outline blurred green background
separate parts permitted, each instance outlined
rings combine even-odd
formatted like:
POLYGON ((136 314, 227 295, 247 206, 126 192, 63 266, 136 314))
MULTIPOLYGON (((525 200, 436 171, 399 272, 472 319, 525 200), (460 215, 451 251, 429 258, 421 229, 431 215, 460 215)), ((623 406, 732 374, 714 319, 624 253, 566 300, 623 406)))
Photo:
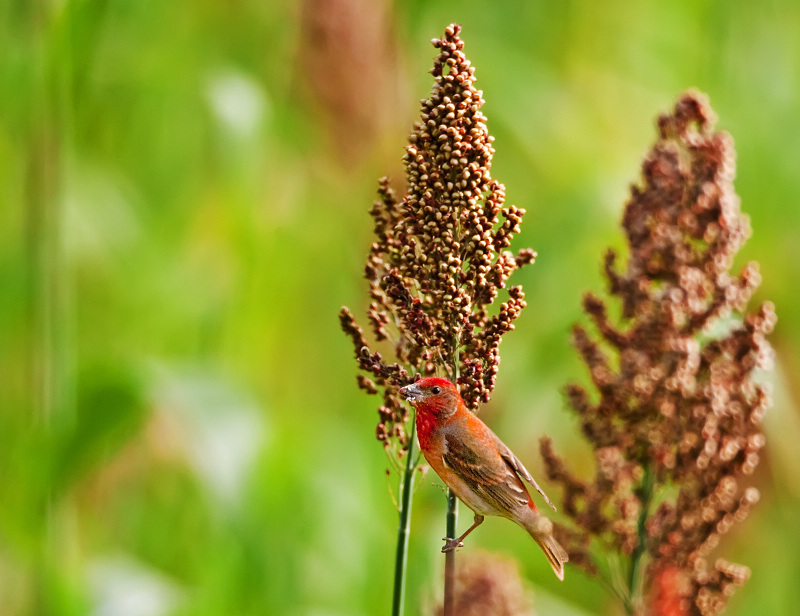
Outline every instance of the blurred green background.
MULTIPOLYGON (((530 304, 504 343, 498 387, 484 417, 539 477, 538 439, 545 433, 588 474, 591 460, 560 392, 567 382, 585 375, 567 340, 583 291, 603 289, 599 271, 605 246, 623 246, 617 222, 643 155, 655 137, 654 119, 690 86, 708 93, 722 128, 733 134, 738 152, 737 190, 754 231, 737 264, 759 260, 764 281, 756 300, 774 300, 779 314, 773 380, 775 405, 765 422, 769 445, 755 479, 763 499, 749 519, 723 539, 719 554, 752 567, 752 580, 731 600, 729 614, 789 614, 800 600, 798 515, 800 316, 800 5, 796 1, 548 2, 309 0, 303 3, 194 0, 11 0, 0 4, 0 609, 3 614, 111 615, 224 614, 345 615, 388 613, 396 524, 387 459, 374 437, 375 401, 356 389, 352 348, 338 329, 337 312, 344 303, 362 315, 367 291, 361 275, 372 228, 368 214, 379 176, 389 174, 402 186, 403 143, 431 86, 432 38, 457 21, 485 98, 490 131, 497 137, 493 175, 506 185, 509 201, 528 209, 517 244, 538 250, 538 263, 517 274, 530 304)), ((460 554, 484 548, 516 558, 538 614, 609 614, 616 608, 599 585, 572 569, 560 585, 531 541, 506 521, 489 520, 460 554)), ((412 526, 408 614, 424 612, 439 594, 445 500, 429 474, 417 490, 412 526)))

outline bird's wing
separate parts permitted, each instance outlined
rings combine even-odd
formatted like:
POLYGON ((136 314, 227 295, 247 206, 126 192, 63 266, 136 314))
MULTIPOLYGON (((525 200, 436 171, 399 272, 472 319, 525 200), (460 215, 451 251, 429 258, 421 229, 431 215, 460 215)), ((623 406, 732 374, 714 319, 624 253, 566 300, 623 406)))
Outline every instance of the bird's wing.
POLYGON ((498 457, 493 460, 488 459, 469 443, 450 434, 445 434, 444 463, 448 467, 477 494, 501 510, 509 510, 528 503, 530 498, 514 469, 505 458, 498 457))
POLYGON ((534 479, 530 473, 513 453, 497 436, 492 433, 501 456, 506 463, 520 476, 530 483, 544 499, 551 508, 555 511, 556 507, 534 479))

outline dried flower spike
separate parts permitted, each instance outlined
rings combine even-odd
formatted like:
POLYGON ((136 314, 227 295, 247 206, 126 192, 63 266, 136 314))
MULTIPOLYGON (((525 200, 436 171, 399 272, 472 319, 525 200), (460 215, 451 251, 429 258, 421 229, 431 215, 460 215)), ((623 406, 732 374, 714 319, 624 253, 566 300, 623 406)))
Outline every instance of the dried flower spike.
POLYGON ((567 388, 568 398, 595 453, 597 475, 592 483, 574 478, 547 440, 541 445, 550 478, 563 486, 566 513, 574 524, 560 527, 556 535, 568 549, 572 561, 596 571, 589 546, 620 554, 627 563, 628 592, 622 595, 630 614, 646 611, 642 597, 651 596, 651 614, 661 605, 673 606, 662 613, 719 614, 734 588, 744 583, 750 573, 744 567, 719 561, 711 568, 706 560, 724 533, 745 517, 758 499, 758 490, 747 486, 765 442, 760 423, 771 401, 765 385, 753 380, 753 370, 771 367, 771 350, 765 339, 777 320, 772 304, 764 303, 756 312, 741 314, 760 281, 756 264, 747 264, 738 275, 729 272, 735 255, 750 232, 732 187, 735 167, 732 140, 727 134, 713 131, 714 117, 704 96, 691 91, 680 98, 673 112, 658 119, 659 138, 643 162, 641 185, 632 187, 622 222, 630 251, 624 272, 617 269, 617 255, 611 250, 604 259, 610 294, 621 302, 622 318, 618 326, 611 322, 604 301, 588 293, 583 306, 600 336, 592 336, 581 325, 573 329, 573 341, 588 368, 595 394, 575 384, 567 388), (680 590, 680 602, 663 601, 668 584, 680 590))
POLYGON ((375 238, 364 266, 371 300, 367 313, 372 341, 368 341, 351 312, 344 307, 340 315, 342 327, 353 342, 359 367, 370 377, 359 376, 359 386, 366 391, 383 395, 377 434, 387 447, 406 444, 406 411, 397 399, 396 388, 417 377, 439 374, 458 382, 462 396, 472 409, 488 400, 494 387, 500 359, 499 348, 502 336, 511 329, 525 304, 521 287, 509 287, 507 299, 489 313, 514 270, 534 261, 535 253, 529 248, 514 254, 507 250, 518 231, 524 210, 505 204, 505 187, 491 177, 492 143, 482 111, 482 93, 474 87, 474 70, 464 55, 459 26, 450 25, 443 38, 432 43, 439 51, 433 66, 434 85, 429 99, 421 101, 421 116, 409 138, 404 160, 408 190, 400 201, 385 178, 379 182, 379 199, 372 208, 375 238), (395 359, 391 363, 370 347, 377 342, 395 359))

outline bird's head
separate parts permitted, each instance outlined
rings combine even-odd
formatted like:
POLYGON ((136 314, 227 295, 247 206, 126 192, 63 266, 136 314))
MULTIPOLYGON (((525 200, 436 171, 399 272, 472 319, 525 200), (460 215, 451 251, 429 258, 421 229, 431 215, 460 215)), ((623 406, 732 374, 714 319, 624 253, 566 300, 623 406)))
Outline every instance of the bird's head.
POLYGON ((399 393, 413 406, 419 411, 431 413, 435 416, 445 417, 451 415, 457 409, 460 398, 459 392, 454 384, 443 378, 431 377, 422 379, 412 384, 400 388, 399 393))

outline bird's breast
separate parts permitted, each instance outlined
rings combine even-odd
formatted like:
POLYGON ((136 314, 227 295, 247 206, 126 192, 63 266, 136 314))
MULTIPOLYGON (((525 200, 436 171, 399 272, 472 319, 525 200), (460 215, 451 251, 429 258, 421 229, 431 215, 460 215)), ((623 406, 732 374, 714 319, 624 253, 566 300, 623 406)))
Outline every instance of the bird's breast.
POLYGON ((432 447, 433 443, 436 424, 435 418, 429 413, 417 411, 416 420, 417 435, 421 449, 424 452, 432 447))

